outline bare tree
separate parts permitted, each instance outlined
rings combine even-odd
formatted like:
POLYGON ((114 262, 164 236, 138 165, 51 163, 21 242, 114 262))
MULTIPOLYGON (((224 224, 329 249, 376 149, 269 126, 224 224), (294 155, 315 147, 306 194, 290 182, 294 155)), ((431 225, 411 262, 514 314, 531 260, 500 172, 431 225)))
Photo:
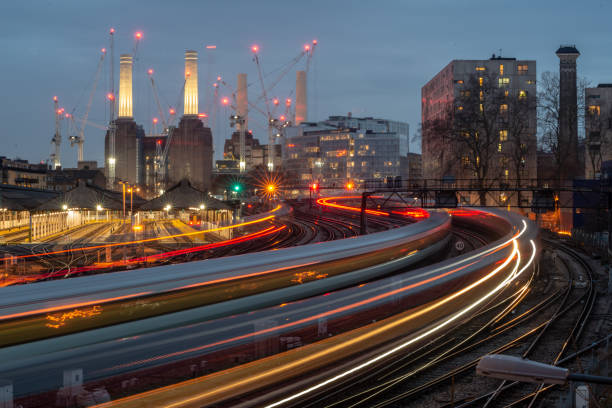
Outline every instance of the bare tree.
MULTIPOLYGON (((585 147, 586 151, 585 154, 589 161, 585 163, 585 176, 591 178, 596 178, 598 173, 600 173, 603 159, 608 153, 603 151, 610 143, 610 135, 612 127, 612 108, 608 106, 605 112, 600 105, 593 105, 585 109, 585 147)), ((606 109, 607 104, 602 107, 606 109)))
MULTIPOLYGON (((523 187, 528 180, 529 174, 530 155, 535 153, 537 146, 535 135, 536 130, 535 115, 532 113, 536 111, 536 95, 531 95, 524 91, 519 91, 509 95, 505 99, 506 108, 505 121, 505 127, 508 132, 507 146, 503 146, 503 154, 509 158, 509 163, 512 170, 512 177, 515 179, 516 187, 523 187)), ((522 195, 520 190, 517 190, 517 205, 521 207, 522 201, 522 195)))

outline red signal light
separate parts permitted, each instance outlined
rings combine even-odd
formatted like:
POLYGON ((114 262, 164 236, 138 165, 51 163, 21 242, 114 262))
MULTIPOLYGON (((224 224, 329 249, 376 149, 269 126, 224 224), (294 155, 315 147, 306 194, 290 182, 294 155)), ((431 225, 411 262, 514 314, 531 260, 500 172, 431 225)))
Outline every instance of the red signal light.
POLYGON ((143 35, 142 32, 136 32, 135 35, 136 39, 140 40, 141 39, 143 35))
POLYGON ((259 47, 257 45, 253 45, 251 48, 252 52, 257 53, 259 51, 259 47))
POLYGON ((147 73, 149 74, 147 75, 151 75, 155 72, 154 71, 153 69, 148 69, 147 73))

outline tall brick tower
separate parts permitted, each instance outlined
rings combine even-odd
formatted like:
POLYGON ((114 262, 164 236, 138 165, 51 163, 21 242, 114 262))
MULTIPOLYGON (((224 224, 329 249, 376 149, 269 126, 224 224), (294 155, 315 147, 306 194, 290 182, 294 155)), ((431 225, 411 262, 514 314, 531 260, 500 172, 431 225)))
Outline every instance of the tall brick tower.
POLYGON ((573 178, 581 176, 582 172, 578 162, 578 128, 577 95, 577 74, 576 61, 580 54, 574 45, 563 45, 555 52, 560 60, 560 78, 559 101, 559 137, 558 146, 560 156, 564 162, 561 168, 560 180, 572 180, 573 178))

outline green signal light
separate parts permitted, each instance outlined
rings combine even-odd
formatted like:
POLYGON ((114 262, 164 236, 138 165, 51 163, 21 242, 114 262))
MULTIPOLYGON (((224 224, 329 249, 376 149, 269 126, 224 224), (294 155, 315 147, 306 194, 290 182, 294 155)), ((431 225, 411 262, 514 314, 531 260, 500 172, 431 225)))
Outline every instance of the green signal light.
POLYGON ((233 190, 237 192, 241 190, 241 186, 239 184, 235 184, 237 185, 234 185, 233 190))

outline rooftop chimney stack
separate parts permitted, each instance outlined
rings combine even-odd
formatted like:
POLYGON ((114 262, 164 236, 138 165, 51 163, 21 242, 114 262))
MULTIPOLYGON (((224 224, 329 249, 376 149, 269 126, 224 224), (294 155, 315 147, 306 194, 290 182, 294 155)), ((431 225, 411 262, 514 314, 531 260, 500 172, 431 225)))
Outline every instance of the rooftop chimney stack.
POLYGON ((559 108, 559 149, 560 157, 563 157, 565 162, 561 169, 561 180, 571 180, 576 177, 580 176, 578 168, 578 131, 577 88, 577 68, 576 61, 580 54, 574 45, 563 45, 555 52, 560 61, 559 108))
POLYGON ((305 71, 297 71, 296 76, 296 96, 295 115, 295 119, 294 123, 297 125, 303 122, 307 121, 307 80, 305 71))
POLYGON ((197 51, 187 50, 185 53, 185 80, 186 78, 184 93, 184 116, 198 116, 198 81, 197 64, 198 56, 197 51))
MULTIPOLYGON (((237 79, 237 114, 245 119, 245 129, 248 129, 248 109, 247 78, 247 74, 239 73, 237 79)), ((239 124, 236 130, 240 130, 239 124)))
POLYGON ((132 77, 132 73, 133 69, 132 56, 129 54, 122 54, 120 57, 120 72, 119 97, 118 118, 133 118, 133 110, 132 77))

